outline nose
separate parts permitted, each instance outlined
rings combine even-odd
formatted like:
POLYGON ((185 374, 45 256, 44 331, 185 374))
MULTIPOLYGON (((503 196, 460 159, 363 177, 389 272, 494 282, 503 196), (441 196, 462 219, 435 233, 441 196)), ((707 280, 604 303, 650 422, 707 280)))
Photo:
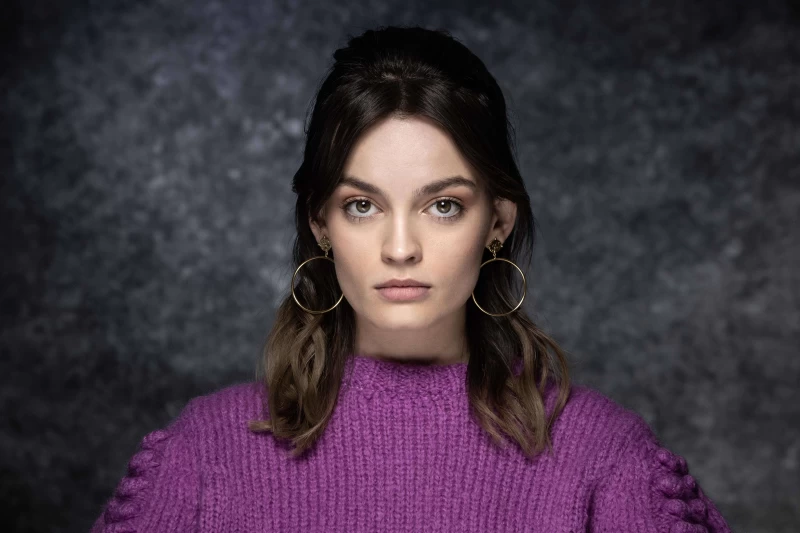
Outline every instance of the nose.
POLYGON ((411 264, 419 262, 422 258, 420 242, 407 220, 400 216, 393 220, 382 244, 382 260, 387 263, 401 264, 411 264))

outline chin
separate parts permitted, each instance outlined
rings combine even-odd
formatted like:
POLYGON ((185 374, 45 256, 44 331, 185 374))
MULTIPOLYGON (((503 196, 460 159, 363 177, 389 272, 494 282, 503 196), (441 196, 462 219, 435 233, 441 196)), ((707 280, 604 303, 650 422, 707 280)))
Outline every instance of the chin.
POLYGON ((429 315, 417 307, 407 306, 403 309, 380 310, 377 314, 379 321, 378 326, 385 329, 421 329, 427 327, 433 321, 429 315))

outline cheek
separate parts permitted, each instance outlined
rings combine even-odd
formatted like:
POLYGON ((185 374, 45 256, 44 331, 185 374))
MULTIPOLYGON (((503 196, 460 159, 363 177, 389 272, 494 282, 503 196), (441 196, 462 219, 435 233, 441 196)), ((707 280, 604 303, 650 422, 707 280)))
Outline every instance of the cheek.
POLYGON ((439 248, 445 252, 437 259, 437 269, 436 276, 441 283, 448 288, 447 293, 453 297, 458 296, 460 300, 462 296, 469 297, 477 282, 483 247, 481 242, 474 242, 467 246, 455 247, 451 246, 439 248))
POLYGON ((337 278, 341 288, 345 295, 349 300, 353 300, 366 286, 370 286, 375 282, 374 275, 370 275, 368 251, 365 247, 356 245, 348 246, 347 243, 340 243, 338 248, 340 252, 339 255, 334 258, 337 278))

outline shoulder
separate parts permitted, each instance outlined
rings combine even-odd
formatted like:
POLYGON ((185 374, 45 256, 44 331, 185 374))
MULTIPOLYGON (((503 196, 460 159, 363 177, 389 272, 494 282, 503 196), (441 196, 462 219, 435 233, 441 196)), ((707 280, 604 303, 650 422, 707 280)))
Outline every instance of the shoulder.
POLYGON ((559 418, 560 424, 570 426, 573 430, 612 434, 626 434, 630 430, 647 424, 641 414, 634 409, 623 404, 597 389, 590 386, 579 384, 572 384, 569 398, 559 418))
POLYGON ((658 442, 648 422, 634 409, 619 402, 597 389, 586 385, 572 384, 567 402, 553 425, 552 434, 554 449, 569 458, 565 460, 579 467, 593 471, 595 475, 602 476, 604 470, 611 468, 616 459, 632 438, 644 439, 658 442))
POLYGON ((179 418, 188 431, 193 433, 223 426, 242 425, 251 420, 262 417, 263 395, 263 383, 251 381, 232 384, 199 396, 190 399, 180 414, 179 418))
POLYGON ((92 529, 92 533, 111 531, 164 531, 163 524, 170 524, 170 531, 188 531, 197 511, 199 490, 222 470, 216 465, 221 449, 237 451, 248 436, 246 423, 250 419, 260 418, 260 384, 254 382, 236 384, 190 399, 179 413, 165 426, 147 433, 141 440, 139 447, 129 460, 127 470, 92 529))
POLYGON ((188 443, 198 463, 198 469, 206 476, 223 469, 221 461, 245 461, 248 454, 272 436, 267 433, 255 433, 249 427, 249 422, 265 419, 264 406, 262 389, 265 384, 258 382, 244 382, 230 385, 190 399, 173 424, 188 443))
POLYGON ((228 409, 232 408, 237 409, 246 409, 251 406, 260 402, 262 395, 263 383, 252 381, 231 384, 196 397, 192 398, 187 405, 191 405, 193 410, 198 411, 215 411, 228 409))

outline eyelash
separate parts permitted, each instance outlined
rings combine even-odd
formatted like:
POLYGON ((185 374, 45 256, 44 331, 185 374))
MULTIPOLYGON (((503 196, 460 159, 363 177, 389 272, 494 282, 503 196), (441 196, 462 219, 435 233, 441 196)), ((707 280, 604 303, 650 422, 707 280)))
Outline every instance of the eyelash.
MULTIPOLYGON (((463 203, 456 199, 451 197, 443 197, 437 199, 431 206, 431 207, 442 201, 447 201, 455 204, 458 208, 457 214, 450 216, 433 216, 437 219, 441 219, 441 223, 450 223, 454 222, 462 217, 466 210, 463 203)), ((359 198, 351 198, 342 203, 340 207, 348 219, 357 223, 362 222, 367 219, 371 219, 374 215, 368 216, 355 216, 350 214, 347 209, 350 204, 360 201, 366 201, 373 205, 373 202, 367 198, 357 197, 359 198)))

